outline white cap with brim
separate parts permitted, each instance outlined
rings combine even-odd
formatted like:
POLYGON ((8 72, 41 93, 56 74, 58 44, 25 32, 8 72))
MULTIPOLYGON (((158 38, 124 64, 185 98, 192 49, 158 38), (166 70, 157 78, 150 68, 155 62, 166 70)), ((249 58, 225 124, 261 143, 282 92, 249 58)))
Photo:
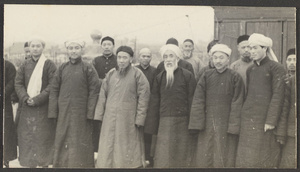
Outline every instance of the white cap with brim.
POLYGON ((214 45, 211 49, 210 52, 209 52, 211 56, 216 52, 222 52, 228 55, 229 56, 230 56, 232 51, 227 45, 223 44, 218 44, 214 45))
POLYGON ((275 61, 278 62, 278 60, 272 49, 273 42, 272 39, 261 34, 256 33, 252 33, 254 34, 250 35, 249 40, 248 38, 249 44, 250 45, 258 45, 269 48, 267 50, 267 54, 270 59, 275 61))

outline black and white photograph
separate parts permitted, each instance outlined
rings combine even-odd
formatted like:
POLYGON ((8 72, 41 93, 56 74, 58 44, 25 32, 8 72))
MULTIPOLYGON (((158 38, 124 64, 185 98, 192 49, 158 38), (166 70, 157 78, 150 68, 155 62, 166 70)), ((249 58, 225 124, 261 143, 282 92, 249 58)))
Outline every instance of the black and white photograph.
POLYGON ((116 169, 222 168, 297 169, 297 129, 296 28, 296 7, 211 6, 165 5, 84 5, 26 4, 4 4, 3 49, 3 168, 41 168, 116 169))

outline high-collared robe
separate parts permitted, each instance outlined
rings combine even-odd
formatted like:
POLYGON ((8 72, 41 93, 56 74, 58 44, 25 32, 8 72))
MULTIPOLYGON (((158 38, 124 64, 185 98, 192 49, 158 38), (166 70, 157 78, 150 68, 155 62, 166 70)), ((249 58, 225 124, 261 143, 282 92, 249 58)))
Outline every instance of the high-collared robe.
POLYGON ((230 69, 227 69, 221 73, 215 69, 206 70, 202 75, 197 85, 194 96, 190 116, 189 129, 199 130, 197 145, 193 162, 193 166, 202 168, 215 167, 213 168, 230 167, 234 167, 240 123, 240 116, 244 98, 244 85, 241 76, 236 72, 230 69))
POLYGON ((99 120, 102 121, 97 162, 96 164, 96 168, 136 168, 142 166, 143 162, 142 162, 144 154, 143 139, 143 128, 146 116, 150 94, 150 87, 146 77, 140 70, 132 66, 128 66, 122 74, 118 69, 114 69, 109 72, 103 81, 95 113, 95 120, 99 120))
POLYGON ((241 123, 240 136, 238 146, 236 162, 236 167, 263 168, 273 168, 277 167, 280 153, 279 144, 276 140, 275 130, 277 129, 278 121, 280 117, 283 105, 285 90, 285 85, 284 81, 285 71, 282 65, 269 59, 269 57, 265 57, 259 63, 255 61, 247 70, 246 74, 247 78, 247 92, 241 115, 241 123), (264 131, 265 124, 276 126, 273 130, 264 131))
POLYGON ((185 69, 178 67, 174 72, 174 83, 170 88, 166 88, 166 70, 157 75, 154 81, 150 101, 148 114, 145 125, 145 133, 153 134, 157 134, 157 139, 154 158, 154 167, 159 168, 182 167, 190 167, 192 160, 192 156, 195 140, 193 136, 188 133, 188 127, 190 108, 196 84, 194 76, 192 73, 185 69))
POLYGON ((57 123, 55 139, 55 146, 53 167, 86 168, 90 168, 94 167, 94 158, 92 136, 92 122, 94 117, 94 113, 100 89, 100 84, 97 73, 92 65, 78 58, 75 63, 67 62, 61 65, 56 72, 51 86, 49 100, 49 110, 48 117, 57 119, 57 123))

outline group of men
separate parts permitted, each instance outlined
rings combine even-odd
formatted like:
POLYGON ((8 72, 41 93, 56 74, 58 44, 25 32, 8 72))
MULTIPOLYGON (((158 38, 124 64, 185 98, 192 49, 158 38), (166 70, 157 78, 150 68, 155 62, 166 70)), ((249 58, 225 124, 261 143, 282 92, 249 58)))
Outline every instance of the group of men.
POLYGON ((194 42, 187 38, 180 49, 177 39, 171 38, 160 49, 162 61, 156 68, 150 65, 152 54, 150 48, 142 48, 139 53, 139 66, 132 66, 134 54, 132 48, 125 46, 118 47, 114 55, 114 38, 104 37, 101 41, 103 55, 95 58, 91 64, 81 60, 85 42, 78 40, 68 40, 65 44, 69 60, 58 67, 42 54, 45 44, 44 40, 34 39, 27 43, 30 54, 17 72, 11 62, 5 61, 5 100, 4 161, 7 168, 9 161, 16 158, 16 140, 19 147, 19 161, 21 166, 30 167, 47 167, 51 165, 56 168, 62 167, 83 168, 136 168, 150 166, 157 168, 184 167, 196 167, 200 168, 217 167, 296 168, 295 123, 295 71, 296 57, 295 49, 288 51, 287 63, 288 75, 278 61, 272 50, 272 40, 264 35, 255 33, 250 36, 242 35, 236 40, 240 59, 229 65, 232 50, 226 45, 214 40, 208 46, 209 64, 205 67, 200 59, 193 54, 194 42), (17 137, 14 131, 10 95, 15 90, 19 100, 17 127, 17 137), (98 153, 94 162, 94 152, 98 153))

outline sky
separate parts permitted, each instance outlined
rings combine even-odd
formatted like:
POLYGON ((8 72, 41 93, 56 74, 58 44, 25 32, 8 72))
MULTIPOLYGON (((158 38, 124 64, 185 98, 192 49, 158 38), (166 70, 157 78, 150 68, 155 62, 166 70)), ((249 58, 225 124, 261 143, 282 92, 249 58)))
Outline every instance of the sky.
POLYGON ((34 38, 43 38, 46 42, 51 42, 57 44, 62 44, 68 39, 76 37, 88 42, 93 42, 89 35, 95 29, 100 31, 103 36, 111 36, 117 39, 129 38, 130 39, 136 38, 137 42, 153 44, 164 44, 168 38, 175 37, 180 43, 187 38, 193 39, 194 41, 209 42, 213 39, 214 27, 214 9, 208 6, 152 6, 117 6, 85 5, 4 5, 4 46, 9 46, 16 42, 24 42, 34 38))

